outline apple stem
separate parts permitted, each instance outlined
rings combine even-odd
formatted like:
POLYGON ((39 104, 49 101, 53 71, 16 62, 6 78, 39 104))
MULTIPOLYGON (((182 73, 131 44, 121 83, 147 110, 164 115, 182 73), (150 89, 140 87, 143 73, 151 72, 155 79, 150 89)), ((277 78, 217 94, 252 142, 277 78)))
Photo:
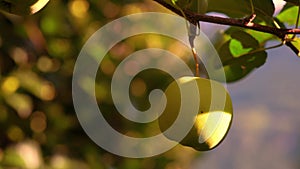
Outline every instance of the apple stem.
POLYGON ((200 32, 200 23, 198 23, 194 25, 190 23, 190 25, 188 27, 188 31, 189 41, 193 56, 195 63, 195 76, 200 77, 199 69, 199 65, 198 56, 196 50, 194 46, 194 41, 196 36, 199 36, 200 32), (199 29, 199 32, 197 32, 197 29, 199 29), (195 26, 196 25, 198 26, 195 26))
POLYGON ((195 76, 200 77, 199 68, 199 63, 197 57, 198 57, 196 51, 194 47, 192 49, 193 56, 195 63, 195 70, 196 68, 195 72, 195 76))
POLYGON ((173 3, 179 10, 184 18, 186 19, 186 25, 188 32, 189 41, 193 56, 195 63, 195 75, 196 77, 200 77, 199 69, 199 65, 198 56, 196 51, 194 47, 194 41, 196 36, 199 36, 200 32, 200 23, 198 22, 193 23, 189 23, 185 14, 181 8, 175 3, 173 3))

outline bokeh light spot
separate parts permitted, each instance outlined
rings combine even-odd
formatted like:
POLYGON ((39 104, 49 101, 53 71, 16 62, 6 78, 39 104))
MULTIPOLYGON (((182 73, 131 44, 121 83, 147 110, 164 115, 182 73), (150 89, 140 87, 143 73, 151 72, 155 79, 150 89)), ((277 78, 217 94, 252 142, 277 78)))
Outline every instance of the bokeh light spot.
POLYGON ((162 48, 164 44, 162 43, 164 42, 162 37, 157 35, 151 34, 146 35, 147 37, 145 38, 146 44, 149 49, 149 47, 156 48, 162 48))
POLYGON ((13 93, 18 89, 20 84, 18 79, 17 78, 13 76, 10 76, 6 78, 3 82, 1 88, 4 93, 9 94, 13 93))
POLYGON ((110 53, 114 59, 122 61, 120 60, 122 60, 130 54, 134 52, 134 51, 133 47, 124 42, 120 42, 122 43, 119 43, 112 48, 111 47, 110 53))
POLYGON ((133 96, 140 97, 144 95, 146 91, 147 87, 145 82, 143 82, 145 81, 139 78, 138 78, 134 80, 133 81, 130 87, 131 92, 133 96))
POLYGON ((136 3, 137 4, 124 5, 122 11, 121 10, 121 15, 129 15, 131 14, 143 12, 143 10, 140 4, 136 3))
POLYGON ((38 69, 42 71, 43 72, 50 72, 52 69, 54 65, 53 66, 53 62, 50 58, 43 56, 39 58, 37 62, 37 65, 38 69))
POLYGON ((34 112, 32 115, 32 117, 30 123, 30 128, 35 132, 39 133, 43 132, 46 128, 47 127, 46 116, 43 112, 34 112))
POLYGON ((11 56, 16 63, 20 65, 27 63, 29 59, 28 56, 27 52, 22 48, 18 47, 15 47, 11 52, 11 56))
POLYGON ((22 130, 17 126, 11 126, 7 131, 7 135, 10 140, 14 141, 18 141, 23 139, 24 138, 24 134, 22 130))
POLYGON ((41 86, 40 91, 40 95, 41 99, 46 100, 52 100, 55 96, 55 90, 54 86, 50 83, 46 82, 48 83, 45 83, 41 86))
POLYGON ((115 66, 116 67, 112 61, 108 59, 104 60, 103 59, 101 66, 100 66, 103 73, 107 75, 112 75, 115 70, 115 66))
POLYGON ((107 4, 106 2, 102 10, 104 16, 108 18, 113 18, 117 16, 119 14, 120 10, 120 6, 117 5, 109 1, 107 1, 107 4))
POLYGON ((87 14, 88 8, 89 10, 89 5, 88 1, 84 0, 73 0, 75 1, 71 1, 69 5, 69 9, 73 16, 80 18, 85 18, 87 14))
POLYGON ((102 83, 95 83, 95 85, 96 97, 99 102, 103 102, 108 100, 107 97, 108 99, 108 94, 109 90, 107 86, 108 85, 106 85, 102 83))
POLYGON ((33 104, 31 99, 28 95, 16 93, 13 93, 13 94, 6 97, 6 101, 8 105, 9 105, 14 109, 16 110, 19 116, 19 117, 23 118, 27 118, 31 113, 33 108, 33 104))
POLYGON ((54 18, 56 17, 50 16, 43 18, 41 21, 40 25, 43 31, 44 32, 48 34, 55 34, 56 32, 57 30, 58 32, 58 27, 59 27, 56 19, 54 18))
POLYGON ((69 56, 70 51, 72 51, 71 43, 68 39, 60 38, 58 39, 52 39, 52 40, 47 43, 49 43, 48 45, 49 55, 54 56, 61 58, 63 58, 67 56, 69 56))
POLYGON ((24 141, 20 143, 15 147, 16 149, 17 154, 21 157, 24 162, 25 165, 24 168, 36 169, 41 168, 42 162, 40 149, 39 145, 35 142, 31 141, 24 141))

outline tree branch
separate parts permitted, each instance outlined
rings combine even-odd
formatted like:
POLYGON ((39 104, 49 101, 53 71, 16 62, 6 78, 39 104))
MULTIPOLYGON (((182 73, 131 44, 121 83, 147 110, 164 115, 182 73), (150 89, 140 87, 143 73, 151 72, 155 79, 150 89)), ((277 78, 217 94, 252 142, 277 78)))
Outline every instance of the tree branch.
MULTIPOLYGON (((226 18, 222 17, 214 16, 199 14, 192 12, 188 10, 183 10, 186 16, 186 19, 190 22, 194 24, 195 24, 201 21, 206 22, 218 24, 233 26, 241 27, 249 29, 272 34, 278 37, 284 41, 287 36, 285 35, 292 34, 300 34, 300 29, 285 29, 268 26, 258 24, 251 21, 255 15, 250 17, 239 19, 241 18, 235 19, 237 18, 226 18)), ((169 4, 163 0, 153 0, 156 2, 170 10, 175 13, 181 16, 183 16, 180 10, 169 4)), ((286 43, 286 45, 292 49, 297 55, 299 55, 299 51, 296 53, 295 49, 297 49, 294 45, 290 43, 286 43)))

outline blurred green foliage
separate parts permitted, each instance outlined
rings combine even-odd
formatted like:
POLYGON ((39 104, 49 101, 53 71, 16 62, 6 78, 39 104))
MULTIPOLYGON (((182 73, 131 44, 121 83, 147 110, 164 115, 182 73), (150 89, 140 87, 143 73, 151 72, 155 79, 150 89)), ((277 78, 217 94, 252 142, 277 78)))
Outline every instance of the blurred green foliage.
MULTIPOLYGON (((145 11, 168 11, 151 1, 142 2, 134 0, 115 1, 105 0, 51 0, 48 5, 36 14, 22 17, 0 11, 0 169, 25 168, 35 169, 39 168, 68 169, 78 168, 83 169, 103 169, 108 168, 135 169, 187 168, 195 155, 194 150, 178 146, 169 152, 152 158, 142 159, 130 159, 117 156, 105 151, 92 142, 84 132, 79 124, 72 105, 71 84, 73 69, 77 55, 85 42, 98 28, 115 19, 124 15, 145 11)), ((173 40, 158 36, 146 35, 148 38, 136 36, 118 44, 113 48, 100 66, 99 73, 101 80, 96 81, 96 95, 100 105, 104 111, 105 116, 112 126, 122 132, 135 136, 152 135, 158 132, 157 129, 152 129, 151 125, 133 124, 126 121, 118 114, 112 104, 109 92, 109 85, 114 69, 121 60, 133 51, 148 47, 154 47, 165 48, 184 56, 189 49, 178 50, 179 43, 175 43, 173 40)), ((163 81, 168 82, 166 75, 155 71, 142 72, 134 79, 131 89, 131 97, 135 105, 141 109, 146 109, 148 105, 147 98, 149 91, 160 86, 163 81)))

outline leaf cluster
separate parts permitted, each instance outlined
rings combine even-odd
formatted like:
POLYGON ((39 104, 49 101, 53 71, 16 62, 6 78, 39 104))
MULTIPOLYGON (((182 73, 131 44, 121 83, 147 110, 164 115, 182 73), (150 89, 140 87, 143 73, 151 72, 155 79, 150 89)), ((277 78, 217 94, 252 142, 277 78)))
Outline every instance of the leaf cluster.
MULTIPOLYGON (((281 39, 274 35, 245 28, 230 27, 219 36, 219 41, 216 41, 216 47, 222 61, 226 76, 228 82, 233 82, 241 79, 257 68, 263 65, 266 61, 268 54, 266 50, 274 47, 267 46, 268 42, 273 41, 279 41, 275 47, 280 47, 288 39, 281 39)), ((252 22, 258 24, 281 29, 285 29, 288 24, 296 27, 299 4, 299 0, 287 0, 287 2, 278 15, 274 16, 275 8, 272 0, 252 0, 252 4, 250 0, 229 0, 225 1, 209 0, 208 12, 217 12, 222 13, 232 18, 245 18, 253 14, 257 15, 252 22)), ((289 41, 298 49, 299 45, 297 37, 293 37, 287 41, 289 41)))

